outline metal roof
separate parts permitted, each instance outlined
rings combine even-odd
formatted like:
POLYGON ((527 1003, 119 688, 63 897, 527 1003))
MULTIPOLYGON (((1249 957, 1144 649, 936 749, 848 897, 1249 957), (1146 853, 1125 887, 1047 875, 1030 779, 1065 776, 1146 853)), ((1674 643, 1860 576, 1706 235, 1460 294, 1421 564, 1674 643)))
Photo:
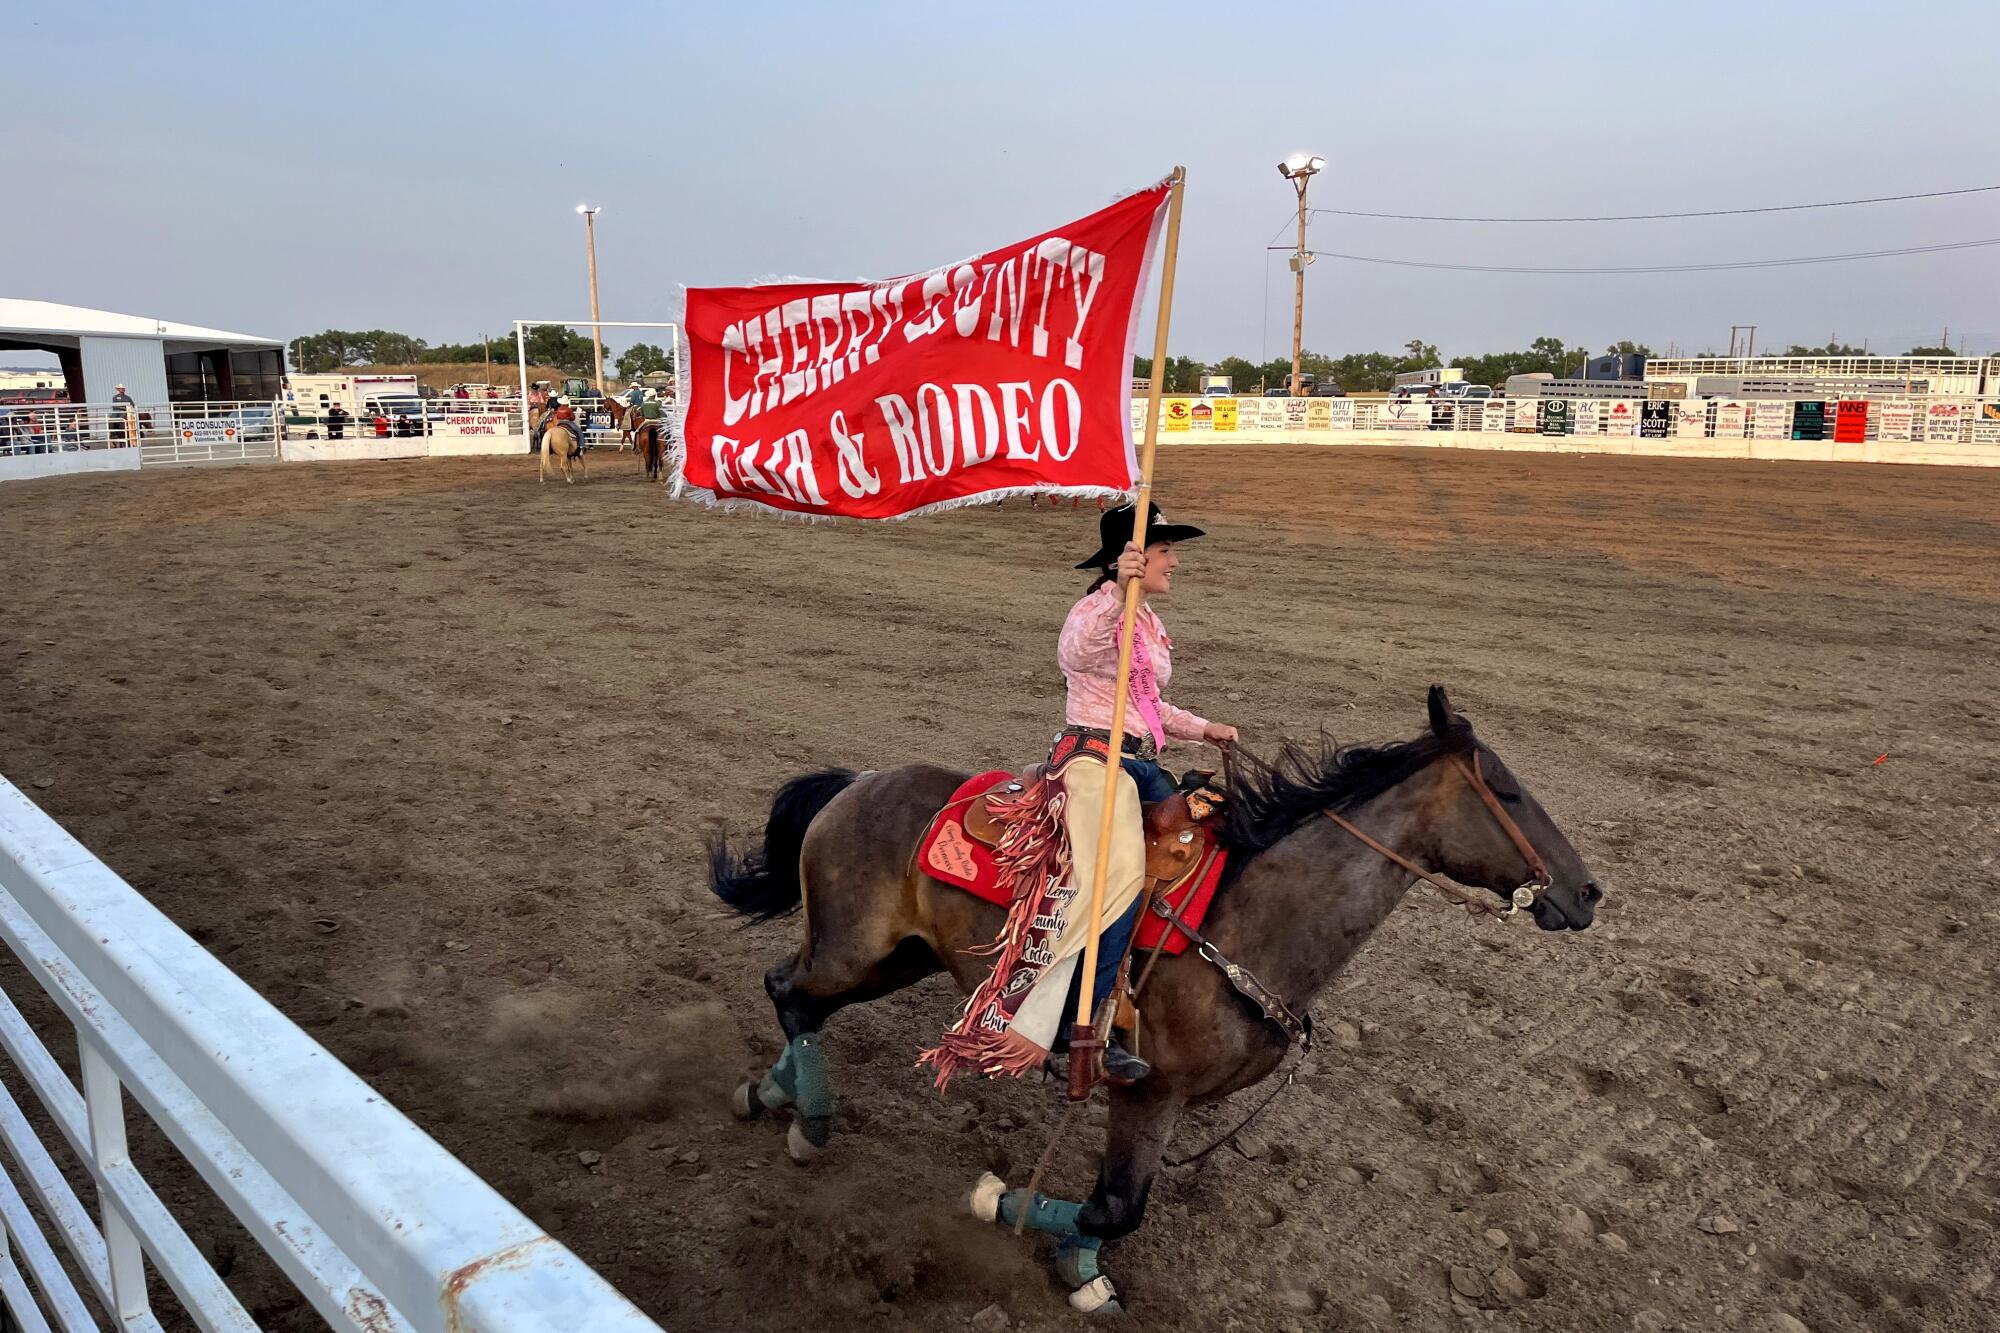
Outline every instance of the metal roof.
POLYGON ((280 347, 280 340, 139 316, 29 299, 0 297, 0 339, 46 336, 133 337, 199 342, 214 345, 280 347))

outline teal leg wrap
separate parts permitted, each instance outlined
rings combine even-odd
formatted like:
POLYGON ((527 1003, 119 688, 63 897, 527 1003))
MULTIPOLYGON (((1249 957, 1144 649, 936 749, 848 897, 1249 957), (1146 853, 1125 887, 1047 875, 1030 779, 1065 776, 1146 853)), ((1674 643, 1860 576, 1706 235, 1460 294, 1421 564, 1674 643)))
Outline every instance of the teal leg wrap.
POLYGON ((830 1089, 820 1035, 813 1033, 800 1036, 792 1045, 797 1053, 796 1066, 797 1076, 796 1097, 799 1114, 808 1119, 830 1118, 836 1107, 830 1089))
POLYGON ((1098 1260, 1102 1238, 1073 1235, 1062 1241, 1058 1248, 1055 1263, 1059 1276, 1074 1289, 1085 1286, 1101 1275, 1098 1260))
POLYGON ((767 1109, 775 1109, 794 1104, 805 1118, 824 1118, 832 1115, 835 1105, 828 1083, 821 1040, 817 1033, 802 1034, 789 1044, 758 1086, 757 1097, 767 1109))
POLYGON ((757 1098, 766 1108, 774 1110, 792 1104, 796 1098, 797 1086, 794 1045, 788 1044, 779 1058, 769 1070, 759 1084, 756 1091, 757 1098))
POLYGON ((999 1205, 998 1219, 1004 1226, 1013 1227, 1018 1223, 1025 1207, 1027 1214, 1026 1227, 1065 1239, 1075 1237, 1081 1204, 1047 1197, 1038 1193, 1030 1200, 1026 1189, 1015 1189, 1003 1195, 999 1205))

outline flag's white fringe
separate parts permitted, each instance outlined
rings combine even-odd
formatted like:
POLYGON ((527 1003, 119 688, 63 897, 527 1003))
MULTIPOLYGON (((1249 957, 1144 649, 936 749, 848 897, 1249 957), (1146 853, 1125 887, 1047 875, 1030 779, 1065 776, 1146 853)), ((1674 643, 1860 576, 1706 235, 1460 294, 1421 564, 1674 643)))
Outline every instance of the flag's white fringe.
POLYGON ((1016 498, 1043 497, 1054 499, 1099 499, 1132 502, 1133 491, 1101 486, 1020 486, 997 488, 972 495, 937 502, 891 516, 867 517, 829 513, 811 513, 775 506, 750 498, 738 496, 719 497, 710 489, 685 485, 683 478, 677 472, 672 498, 684 498, 724 513, 748 512, 813 523, 843 522, 864 523, 898 521, 1016 498))

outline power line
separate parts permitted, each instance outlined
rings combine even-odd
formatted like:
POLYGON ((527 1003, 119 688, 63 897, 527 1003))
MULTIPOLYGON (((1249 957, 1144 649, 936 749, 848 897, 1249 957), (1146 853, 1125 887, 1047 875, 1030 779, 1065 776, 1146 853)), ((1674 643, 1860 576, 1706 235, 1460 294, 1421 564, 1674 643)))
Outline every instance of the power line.
POLYGON ((1312 208, 1308 212, 1360 218, 1472 223, 1592 223, 1701 218, 1823 209, 1966 195, 2000 190, 2000 184, 1979 187, 1823 202, 1697 211, 1631 215, 1529 217, 1500 217, 1423 215, 1324 208, 1312 208))
MULTIPOLYGON (((1316 256, 1363 263, 1425 269, 1516 274, 1591 275, 1675 273, 1753 269, 1829 263, 1960 250, 2000 245, 2000 237, 1934 245, 1826 255, 1711 263, 1646 266, 1551 267, 1467 264, 1399 259, 1322 251, 1314 252, 1316 256)), ((1288 251, 1291 247, 1273 247, 1267 249, 1288 251)))

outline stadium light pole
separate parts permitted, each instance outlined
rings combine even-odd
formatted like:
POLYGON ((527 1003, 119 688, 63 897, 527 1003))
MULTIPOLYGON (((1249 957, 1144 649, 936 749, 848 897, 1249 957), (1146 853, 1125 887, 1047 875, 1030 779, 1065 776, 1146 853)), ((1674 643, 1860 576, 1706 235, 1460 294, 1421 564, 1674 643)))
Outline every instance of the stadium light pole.
POLYGON ((580 203, 575 210, 585 218, 586 226, 590 300, 596 388, 601 397, 604 392, 604 376, 597 278, 594 242, 594 218, 602 209, 580 203))
POLYGON ((1295 275, 1295 303, 1292 345, 1292 364, 1289 391, 1292 396, 1300 396, 1303 303, 1305 283, 1305 267, 1313 260, 1306 250, 1307 192, 1310 178, 1325 167, 1325 159, 1317 155, 1294 154, 1277 165, 1281 176, 1292 182, 1297 196, 1297 241, 1291 265, 1295 275))

